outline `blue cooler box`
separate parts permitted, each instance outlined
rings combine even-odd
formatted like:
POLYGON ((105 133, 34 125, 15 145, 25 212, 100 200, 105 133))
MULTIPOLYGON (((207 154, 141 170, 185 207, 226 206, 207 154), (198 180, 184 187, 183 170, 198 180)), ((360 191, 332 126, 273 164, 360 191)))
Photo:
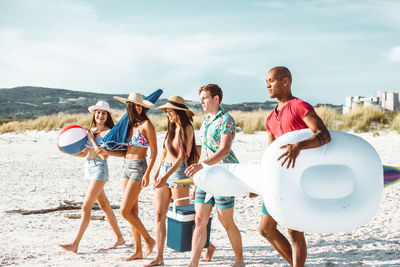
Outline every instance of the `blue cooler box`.
MULTIPOLYGON (((174 202, 173 207, 169 207, 167 214, 167 247, 182 252, 191 250, 192 236, 194 228, 195 213, 194 204, 190 204, 178 206, 177 207, 174 202)), ((207 227, 207 238, 205 248, 209 246, 210 233, 211 223, 212 217, 210 217, 207 227)))

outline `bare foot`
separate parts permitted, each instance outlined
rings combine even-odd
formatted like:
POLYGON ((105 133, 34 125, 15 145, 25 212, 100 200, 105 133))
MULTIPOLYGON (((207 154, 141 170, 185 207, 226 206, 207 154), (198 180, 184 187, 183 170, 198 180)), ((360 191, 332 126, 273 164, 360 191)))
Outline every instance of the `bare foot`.
POLYGON ((117 247, 125 244, 125 240, 122 238, 121 238, 117 240, 112 247, 109 247, 109 249, 113 249, 117 248, 117 247))
POLYGON ((245 267, 245 263, 243 262, 237 262, 231 267, 245 267))
POLYGON ((71 244, 59 244, 60 247, 65 250, 68 251, 75 253, 77 253, 78 247, 77 245, 71 244))
POLYGON ((136 252, 129 257, 124 259, 125 261, 129 261, 139 259, 143 259, 143 255, 141 251, 139 252, 136 251, 136 252))
POLYGON ((144 266, 144 267, 157 266, 164 265, 164 263, 163 258, 157 258, 155 259, 149 263, 145 265, 144 266))
POLYGON ((201 259, 201 262, 210 262, 214 253, 216 250, 215 246, 210 243, 209 242, 209 246, 210 247, 206 248, 206 251, 204 255, 203 259, 201 259))
POLYGON ((147 243, 146 241, 146 250, 144 256, 145 259, 148 256, 152 253, 155 246, 156 245, 156 241, 153 239, 152 238, 150 243, 147 243))

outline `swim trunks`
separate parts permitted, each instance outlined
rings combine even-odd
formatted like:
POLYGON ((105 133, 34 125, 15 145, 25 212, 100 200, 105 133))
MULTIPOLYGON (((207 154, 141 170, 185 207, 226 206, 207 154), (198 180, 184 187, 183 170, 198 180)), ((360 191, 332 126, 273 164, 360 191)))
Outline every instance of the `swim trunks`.
POLYGON ((270 215, 266 208, 264 203, 263 202, 262 209, 262 214, 266 215, 270 215))
POLYGON ((233 197, 228 197, 214 196, 207 202, 205 202, 206 192, 201 189, 198 187, 196 188, 195 199, 195 203, 206 204, 212 204, 213 207, 215 205, 217 209, 226 209, 233 208, 234 206, 235 198, 233 197))

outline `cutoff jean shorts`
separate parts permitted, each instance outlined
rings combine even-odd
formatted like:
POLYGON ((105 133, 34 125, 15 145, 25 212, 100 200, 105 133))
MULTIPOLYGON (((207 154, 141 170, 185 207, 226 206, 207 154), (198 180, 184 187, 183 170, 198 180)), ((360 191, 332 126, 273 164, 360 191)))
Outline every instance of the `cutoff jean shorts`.
MULTIPOLYGON (((187 162, 183 162, 169 177, 166 183, 167 187, 169 188, 177 186, 179 184, 175 184, 174 182, 180 180, 188 178, 184 172, 188 166, 187 162)), ((163 161, 161 167, 159 175, 159 179, 160 178, 168 172, 171 168, 173 164, 169 162, 163 161)), ((186 187, 190 187, 190 185, 183 185, 186 187)))
POLYGON ((88 182, 89 182, 93 180, 97 180, 108 181, 109 177, 108 165, 106 161, 100 158, 88 158, 86 159, 85 168, 85 176, 84 180, 88 182))
POLYGON ((146 159, 136 159, 130 160, 124 159, 124 162, 122 172, 122 177, 125 179, 129 179, 137 182, 141 182, 144 175, 147 169, 147 163, 146 159))

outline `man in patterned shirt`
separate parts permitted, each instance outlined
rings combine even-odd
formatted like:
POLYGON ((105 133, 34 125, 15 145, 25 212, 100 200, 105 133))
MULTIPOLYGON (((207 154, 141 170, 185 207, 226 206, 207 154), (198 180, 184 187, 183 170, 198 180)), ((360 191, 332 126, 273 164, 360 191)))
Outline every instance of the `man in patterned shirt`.
MULTIPOLYGON (((213 84, 209 84, 200 88, 199 92, 201 104, 204 111, 208 113, 205 117, 200 130, 200 140, 202 147, 202 162, 189 166, 185 172, 190 178, 198 171, 203 168, 202 163, 208 165, 212 165, 220 163, 239 163, 231 148, 232 143, 235 133, 235 123, 233 118, 221 108, 222 91, 218 85, 213 84)), ((233 219, 234 203, 234 197, 224 197, 214 196, 207 202, 205 202, 206 192, 197 187, 195 195, 195 228, 193 234, 191 259, 188 266, 198 266, 201 252, 206 243, 207 233, 207 226, 212 207, 216 205, 219 220, 225 229, 227 233, 235 255, 235 267, 245 266, 243 260, 242 244, 241 235, 233 219)), ((212 250, 208 260, 210 260, 213 252, 212 250)))

